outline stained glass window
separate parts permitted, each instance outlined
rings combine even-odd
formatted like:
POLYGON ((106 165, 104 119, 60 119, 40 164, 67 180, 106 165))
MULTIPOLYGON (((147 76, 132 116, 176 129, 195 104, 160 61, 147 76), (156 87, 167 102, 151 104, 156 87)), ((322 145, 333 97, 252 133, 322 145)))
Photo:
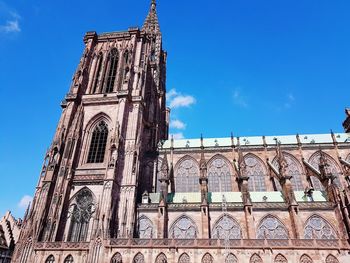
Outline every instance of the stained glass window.
POLYGON ((196 225, 193 220, 186 216, 181 216, 180 218, 176 220, 170 229, 170 231, 169 235, 171 238, 178 239, 195 239, 197 236, 197 229, 196 225))
POLYGON ((64 261, 64 263, 73 263, 74 261, 72 255, 70 255, 66 257, 64 261))
POLYGON ((167 256, 166 258, 165 254, 162 253, 158 255, 156 259, 155 263, 167 263, 167 256))
POLYGON ((206 253, 203 257, 201 262, 204 263, 213 263, 214 261, 212 256, 208 253, 206 253))
POLYGON ((178 263, 190 263, 190 258, 188 254, 184 253, 179 257, 178 263))
POLYGON ((114 254, 111 260, 111 263, 122 263, 122 258, 121 254, 117 252, 117 253, 114 254))
POLYGON ((304 238, 307 239, 335 239, 338 237, 337 236, 334 230, 330 224, 325 220, 321 217, 317 215, 314 215, 308 219, 305 225, 304 232, 304 238))
POLYGON ((304 254, 305 255, 302 255, 300 259, 300 263, 313 263, 313 261, 308 255, 304 254))
POLYGON ((139 253, 137 253, 133 260, 133 263, 145 263, 143 254, 139 253))
POLYGON ((228 254, 225 260, 225 263, 238 263, 238 259, 237 258, 234 254, 230 253, 231 254, 228 254))
POLYGON ((326 259, 326 263, 339 263, 338 259, 334 256, 333 255, 329 255, 326 259))
POLYGON ((251 258, 250 259, 250 263, 263 263, 262 259, 261 258, 258 254, 253 254, 251 258))
POLYGON ((232 191, 232 187, 231 170, 227 161, 222 157, 216 157, 209 163, 208 168, 208 186, 209 192, 228 192, 232 191))
POLYGON ((263 163, 262 162, 259 158, 254 155, 250 154, 247 154, 244 158, 244 159, 246 166, 246 176, 249 176, 248 185, 249 191, 255 192, 266 191, 266 187, 265 180, 266 170, 263 163))
POLYGON ((55 261, 55 259, 53 255, 50 255, 46 260, 45 262, 48 263, 54 263, 55 261))
POLYGON ((199 192, 200 187, 199 186, 199 167, 197 162, 193 159, 189 157, 184 158, 186 159, 181 160, 177 166, 175 174, 175 188, 176 192, 199 192))
POLYGON ((288 239, 288 232, 285 227, 276 217, 270 215, 266 217, 261 221, 257 231, 257 238, 260 239, 288 239))
POLYGON ((105 154, 106 146, 108 135, 108 128, 107 124, 103 121, 102 121, 98 123, 98 124, 95 128, 92 134, 87 162, 88 163, 103 163, 105 154))
POLYGON ((231 216, 227 215, 224 215, 216 222, 213 228, 212 233, 212 237, 215 239, 227 239, 225 238, 232 239, 241 239, 241 229, 239 225, 236 220, 234 220, 231 216))
POLYGON ((281 254, 278 254, 275 258, 274 263, 287 263, 288 262, 286 258, 281 254))
POLYGON ((153 237, 153 225, 151 220, 145 216, 141 216, 139 219, 139 225, 138 234, 139 238, 144 239, 149 239, 153 237))
POLYGON ((110 93, 113 92, 115 82, 117 74, 118 63, 119 59, 119 55, 117 49, 112 49, 108 56, 108 72, 106 86, 106 93, 110 93))

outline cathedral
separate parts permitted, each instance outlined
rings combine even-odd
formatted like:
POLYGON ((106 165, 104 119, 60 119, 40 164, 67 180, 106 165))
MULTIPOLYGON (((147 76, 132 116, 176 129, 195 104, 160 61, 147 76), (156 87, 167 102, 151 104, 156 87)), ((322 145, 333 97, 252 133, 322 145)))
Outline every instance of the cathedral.
MULTIPOLYGON (((61 104, 62 112, 52 143, 45 156, 33 202, 26 212, 21 227, 21 232, 12 259, 16 263, 215 263, 350 263, 350 133, 300 134, 284 136, 205 138, 175 140, 169 136, 169 110, 166 106, 166 72, 167 54, 162 45, 162 38, 156 10, 156 1, 152 0, 149 11, 142 28, 133 27, 123 31, 105 33, 87 32, 84 38, 84 50, 68 92, 61 104)), ((347 118, 343 124, 346 132, 350 132, 350 110, 346 110, 347 118)))

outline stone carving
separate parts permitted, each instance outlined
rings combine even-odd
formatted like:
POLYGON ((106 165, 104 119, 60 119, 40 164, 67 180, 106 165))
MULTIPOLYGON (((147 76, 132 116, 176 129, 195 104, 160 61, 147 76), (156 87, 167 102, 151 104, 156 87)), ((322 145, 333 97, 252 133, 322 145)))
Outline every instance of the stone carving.
POLYGON ((139 219, 139 225, 138 234, 139 238, 144 239, 149 239, 153 237, 153 225, 151 220, 145 216, 141 216, 139 219))
POLYGON ((188 254, 184 253, 179 257, 178 263, 190 263, 190 258, 188 254))
POLYGON ((304 254, 305 255, 302 255, 300 259, 300 263, 313 263, 313 261, 308 255, 304 254))
POLYGON ((210 162, 208 169, 208 177, 209 185, 208 183, 209 191, 210 192, 227 192, 232 191, 232 187, 231 176, 230 168, 227 162, 223 157, 215 157, 215 159, 214 160, 210 162))
POLYGON ((212 233, 214 239, 226 239, 227 236, 230 239, 241 239, 241 229, 238 223, 233 218, 228 215, 224 215, 217 221, 213 228, 212 233))
POLYGON ((338 259, 334 256, 333 255, 329 255, 326 259, 326 263, 339 263, 338 259))
POLYGON ((177 169, 175 175, 175 184, 176 192, 198 192, 199 190, 199 167, 197 163, 191 158, 185 158, 184 160, 180 161, 180 162, 177 167, 177 169))
MULTIPOLYGON (((334 181, 337 186, 341 186, 340 179, 339 181, 340 170, 335 160, 327 154, 323 152, 323 156, 325 157, 327 165, 326 169, 326 173, 335 176, 335 177, 334 181)), ((319 171, 320 160, 321 156, 321 152, 319 151, 315 153, 310 157, 309 162, 315 169, 319 171)), ((323 186, 320 182, 320 184, 315 180, 316 178, 312 176, 311 179, 313 184, 316 183, 316 185, 314 185, 314 189, 317 190, 323 190, 323 186)))
POLYGON ((274 262, 277 263, 288 263, 287 259, 281 254, 278 254, 275 258, 274 262))
POLYGON ((175 222, 170 229, 170 231, 169 236, 174 239, 195 239, 197 236, 197 228, 195 224, 191 219, 186 216, 183 216, 178 219, 175 222))
POLYGON ((276 217, 270 215, 266 217, 261 221, 257 231, 257 239, 288 239, 288 232, 285 227, 276 217))
POLYGON ((328 222, 321 217, 317 215, 314 215, 308 219, 305 225, 304 232, 304 238, 307 239, 335 239, 338 237, 337 236, 334 230, 328 222))
POLYGON ((165 254, 162 253, 158 255, 156 259, 155 263, 166 263, 168 262, 167 260, 167 256, 166 258, 165 254))
POLYGON ((225 263, 238 263, 238 260, 236 256, 231 253, 229 254, 228 254, 225 260, 225 263))
POLYGON ((73 263, 74 261, 73 257, 71 256, 73 255, 69 255, 65 258, 64 263, 73 263))
POLYGON ((139 253, 137 253, 133 260, 133 263, 145 263, 143 254, 139 253))
POLYGON ((208 253, 206 253, 203 257, 201 262, 204 263, 213 263, 214 261, 212 256, 208 253))
POLYGON ((122 263, 122 257, 120 253, 118 252, 114 254, 111 260, 111 263, 122 263))
POLYGON ((257 157, 251 154, 247 154, 244 158, 245 164, 246 165, 245 170, 246 174, 243 175, 248 176, 249 176, 248 184, 249 190, 250 191, 254 192, 255 191, 266 191, 265 178, 266 170, 261 160, 257 157))
MULTIPOLYGON (((287 164, 286 169, 286 175, 292 176, 291 181, 293 188, 294 191, 303 191, 304 189, 302 182, 302 169, 300 165, 296 159, 292 155, 285 153, 283 153, 284 159, 285 159, 287 164)), ((276 168, 278 171, 279 169, 279 164, 277 158, 275 158, 272 163, 276 168)), ((280 192, 281 188, 279 182, 275 185, 277 185, 277 188, 280 192)))
POLYGON ((250 263, 263 263, 262 259, 261 258, 258 254, 253 254, 251 258, 250 259, 250 263))

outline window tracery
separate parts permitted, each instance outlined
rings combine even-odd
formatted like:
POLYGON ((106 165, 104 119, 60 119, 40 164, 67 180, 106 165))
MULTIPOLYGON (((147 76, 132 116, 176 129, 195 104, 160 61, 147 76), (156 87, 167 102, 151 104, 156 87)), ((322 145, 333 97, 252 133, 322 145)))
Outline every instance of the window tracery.
POLYGON ((100 83, 100 79, 102 71, 103 59, 103 55, 104 54, 100 53, 97 58, 97 69, 95 75, 95 77, 93 83, 93 87, 92 94, 95 94, 97 91, 100 83))
POLYGON ((288 239, 288 232, 285 227, 276 217, 272 216, 267 216, 261 221, 257 231, 257 238, 260 239, 288 239))
POLYGON ((250 259, 250 263, 263 263, 262 259, 261 258, 258 254, 253 254, 251 258, 250 259))
POLYGON ((190 158, 185 158, 184 160, 180 161, 180 162, 177 167, 175 179, 175 184, 176 192, 198 192, 199 190, 199 168, 198 164, 194 159, 190 158))
POLYGON ((120 253, 118 252, 114 254, 111 260, 111 263, 122 263, 122 257, 120 253))
POLYGON ((222 157, 218 156, 213 159, 209 164, 208 169, 208 184, 209 192, 228 192, 232 191, 231 170, 226 160, 222 157))
POLYGON ((281 254, 278 254, 275 258, 274 262, 277 263, 288 263, 287 259, 281 254))
POLYGON ((231 254, 228 254, 225 260, 225 263, 238 263, 238 259, 237 258, 234 254, 230 253, 231 254))
POLYGON ((153 224, 151 220, 145 216, 141 216, 139 219, 139 225, 138 234, 139 238, 144 239, 149 239, 153 237, 153 224))
POLYGON ((213 228, 212 232, 214 240, 215 239, 224 239, 227 237, 230 239, 241 239, 241 229, 239 225, 236 220, 235 220, 231 217, 230 216, 225 214, 225 215, 220 218, 216 223, 213 228))
POLYGON ((213 263, 213 261, 214 261, 212 256, 208 253, 206 253, 203 257, 201 262, 204 263, 213 263))
POLYGON ((133 260, 133 263, 145 263, 144 259, 144 255, 140 253, 137 253, 133 260))
MULTIPOLYGON (((304 189, 302 181, 302 169, 296 158, 290 155, 291 154, 283 153, 285 159, 287 163, 286 172, 287 175, 292 176, 291 181, 293 188, 294 191, 303 191, 304 189)), ((272 163, 277 169, 278 171, 279 167, 279 164, 277 160, 277 158, 275 158, 272 163)), ((281 187, 278 181, 279 180, 275 180, 277 181, 276 185, 278 190, 280 191, 281 187)))
POLYGON ((178 239, 195 239, 197 236, 197 228, 194 222, 190 218, 186 216, 183 216, 178 219, 175 222, 170 229, 170 231, 169 235, 171 238, 178 239))
POLYGON ((264 166, 261 160, 257 157, 251 154, 247 154, 244 158, 244 159, 246 166, 246 176, 249 176, 248 185, 249 191, 255 192, 254 191, 258 192, 262 191, 266 191, 265 177, 266 171, 264 166))
POLYGON ((89 152, 88 156, 87 163, 103 163, 105 154, 106 147, 108 135, 108 128, 107 124, 103 121, 100 121, 93 131, 91 139, 89 152))
POLYGON ((113 48, 115 49, 112 49, 108 56, 108 73, 106 83, 106 87, 105 91, 106 93, 110 93, 113 92, 114 88, 114 86, 117 74, 118 65, 119 59, 119 55, 117 49, 113 48))
POLYGON ((313 261, 308 255, 304 254, 305 255, 302 255, 300 259, 300 263, 313 263, 313 261))
POLYGON ((77 242, 86 240, 89 228, 89 224, 93 214, 95 211, 95 207, 91 191, 86 188, 78 192, 73 203, 70 207, 69 212, 69 217, 71 217, 71 223, 68 236, 68 241, 77 242))
POLYGON ((54 263, 55 261, 55 259, 53 255, 50 255, 46 260, 45 262, 48 263, 54 263))
POLYGON ((167 256, 166 258, 165 254, 162 253, 158 255, 156 259, 155 263, 167 263, 167 256))
POLYGON ((304 238, 307 239, 335 239, 338 237, 337 236, 334 230, 328 222, 321 217, 317 215, 314 215, 308 219, 305 225, 304 232, 304 238))
POLYGON ((338 259, 334 256, 332 255, 328 255, 326 259, 326 263, 339 263, 338 259))
POLYGON ((190 263, 190 258, 188 254, 184 253, 179 257, 178 263, 190 263))
POLYGON ((74 261, 73 257, 71 256, 73 255, 69 255, 65 258, 64 263, 73 263, 74 261))

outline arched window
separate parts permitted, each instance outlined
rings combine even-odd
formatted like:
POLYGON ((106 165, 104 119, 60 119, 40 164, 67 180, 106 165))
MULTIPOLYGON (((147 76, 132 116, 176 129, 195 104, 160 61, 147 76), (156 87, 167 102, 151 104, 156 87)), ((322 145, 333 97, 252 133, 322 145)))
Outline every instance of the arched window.
POLYGON ((190 157, 185 157, 184 159, 180 160, 176 168, 175 177, 175 186, 176 192, 199 192, 199 168, 198 164, 195 160, 190 157))
POLYGON ((287 259, 281 254, 278 254, 275 258, 274 263, 288 263, 287 259))
POLYGON ((325 263, 339 263, 338 259, 334 256, 332 255, 328 255, 326 259, 325 263))
POLYGON ((160 253, 157 257, 155 263, 166 263, 168 262, 167 259, 166 255, 164 253, 160 253))
POLYGON ((314 176, 310 176, 310 178, 312 185, 313 189, 317 191, 321 191, 325 189, 324 188, 321 182, 318 178, 314 176))
POLYGON ((262 259, 261 258, 258 254, 253 254, 251 258, 250 259, 250 263, 263 263, 262 259))
POLYGON ((212 231, 212 237, 215 239, 227 239, 225 238, 232 239, 241 239, 241 229, 239 225, 236 220, 234 220, 231 216, 224 214, 215 224, 212 231))
POLYGON ((95 73, 95 77, 93 83, 93 85, 92 94, 96 93, 98 89, 100 82, 100 80, 102 72, 103 59, 103 55, 104 54, 100 53, 97 58, 97 68, 95 73))
POLYGON ((103 163, 105 154, 106 146, 108 135, 108 128, 107 124, 103 121, 100 121, 93 131, 91 139, 89 152, 88 156, 87 163, 103 163))
POLYGON ((133 261, 133 263, 145 263, 143 254, 139 253, 137 253, 134 258, 133 261))
POLYGON ((275 217, 271 215, 268 215, 261 221, 258 227, 257 234, 257 238, 260 239, 288 239, 288 232, 284 225, 275 217))
POLYGON ((107 73, 108 73, 106 81, 106 87, 105 91, 106 93, 110 93, 113 92, 115 81, 116 79, 118 66, 119 56, 117 49, 112 49, 108 56, 108 66, 107 73))
POLYGON ((120 253, 118 252, 114 254, 111 260, 111 263, 122 263, 122 257, 120 253))
POLYGON ((238 259, 237 258, 234 254, 230 253, 231 254, 228 254, 225 260, 225 263, 238 263, 238 259))
POLYGON ((317 215, 312 215, 307 221, 304 228, 304 238, 307 239, 337 239, 337 235, 332 227, 326 220, 321 217, 317 215))
POLYGON ((190 258, 188 254, 184 253, 179 257, 178 263, 190 263, 190 258))
POLYGON ((153 226, 152 222, 149 218, 145 216, 141 216, 139 219, 138 234, 139 238, 144 239, 149 239, 153 237, 153 226))
POLYGON ((206 253, 203 257, 201 262, 204 263, 213 263, 214 261, 213 257, 208 253, 206 253))
MULTIPOLYGON (((340 187, 341 185, 339 178, 339 176, 341 173, 338 165, 334 159, 332 157, 325 153, 323 153, 323 155, 326 159, 328 166, 326 167, 326 171, 336 177, 334 181, 337 186, 340 187)), ((310 157, 309 162, 316 170, 319 170, 321 152, 319 151, 315 153, 310 157)), ((318 183, 313 176, 311 178, 313 185, 315 181, 315 184, 313 187, 317 190, 323 190, 323 188, 322 184, 318 185, 318 183), (315 186, 316 185, 317 188, 320 187, 320 189, 316 189, 315 186)))
POLYGON ((231 170, 229 165, 227 161, 223 157, 219 156, 215 157, 214 158, 214 159, 209 162, 208 169, 208 186, 209 192, 228 192, 232 191, 231 170))
POLYGON ((182 216, 176 220, 171 227, 169 233, 170 238, 177 239, 194 239, 197 237, 197 233, 198 233, 196 225, 193 220, 186 216, 182 216))
POLYGON ((55 261, 55 259, 53 255, 50 255, 46 260, 45 262, 48 263, 54 263, 55 261))
POLYGON ((90 220, 91 222, 92 215, 95 211, 95 206, 93 200, 93 196, 90 190, 86 188, 84 188, 77 193, 75 198, 70 206, 69 212, 69 216, 71 219, 70 227, 68 235, 68 241, 75 242, 86 241, 89 228, 90 220))
POLYGON ((249 176, 248 185, 249 191, 253 192, 257 192, 266 191, 266 187, 265 180, 266 170, 264 165, 260 159, 254 155, 252 154, 247 154, 244 158, 244 159, 246 166, 246 176, 249 176))
MULTIPOLYGON (((293 188, 294 191, 304 191, 304 189, 302 179, 302 168, 300 164, 296 159, 295 157, 290 154, 286 153, 283 153, 285 159, 287 163, 286 172, 287 175, 292 176, 291 181, 293 188)), ((277 168, 277 171, 279 168, 279 164, 277 160, 277 158, 275 158, 272 164, 277 168)), ((281 190, 281 187, 278 181, 279 180, 275 180, 277 181, 276 186, 277 186, 277 190, 281 190)))
POLYGON ((350 159, 350 154, 349 154, 346 159, 346 161, 348 161, 349 163, 350 159))
POLYGON ((73 257, 71 256, 73 255, 69 255, 65 258, 64 263, 73 263, 74 261, 73 257))
POLYGON ((313 261, 308 255, 304 254, 305 255, 302 255, 300 259, 300 263, 313 263, 313 261))

